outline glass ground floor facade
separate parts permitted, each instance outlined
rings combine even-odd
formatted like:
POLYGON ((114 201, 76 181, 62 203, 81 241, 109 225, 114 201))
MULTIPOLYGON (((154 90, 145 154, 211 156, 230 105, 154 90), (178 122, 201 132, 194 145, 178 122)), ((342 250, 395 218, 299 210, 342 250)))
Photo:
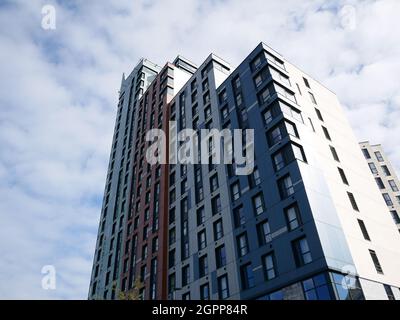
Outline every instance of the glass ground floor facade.
POLYGON ((309 277, 278 290, 259 296, 255 299, 260 300, 365 300, 365 298, 359 281, 357 277, 346 275, 331 271, 326 271, 310 277, 309 277))

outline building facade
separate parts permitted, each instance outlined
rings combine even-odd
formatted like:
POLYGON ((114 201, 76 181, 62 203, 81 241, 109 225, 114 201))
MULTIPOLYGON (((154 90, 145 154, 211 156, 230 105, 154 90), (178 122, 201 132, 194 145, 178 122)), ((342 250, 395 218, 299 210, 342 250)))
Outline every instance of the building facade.
POLYGON ((360 146, 368 165, 386 204, 393 220, 400 232, 400 189, 399 191, 400 182, 393 167, 380 144, 372 145, 367 141, 360 142, 360 146))
MULTIPOLYGON (((140 281, 140 298, 148 299, 400 299, 400 237, 360 150, 356 139, 335 94, 297 68, 262 42, 234 70, 223 60, 212 54, 198 67, 181 57, 157 71, 142 96, 130 104, 136 105, 131 122, 134 133, 129 146, 130 173, 121 172, 121 183, 111 184, 109 201, 106 186, 105 203, 126 201, 127 207, 117 212, 103 228, 104 212, 109 205, 104 204, 96 250, 89 295, 91 299, 115 299, 118 292, 130 293, 140 281), (151 128, 161 128, 170 133, 192 128, 196 134, 203 129, 254 129, 254 141, 242 136, 242 142, 254 148, 254 168, 245 175, 237 175, 238 164, 213 163, 216 146, 226 147, 224 140, 208 139, 207 163, 149 165, 142 157, 149 145, 142 136, 151 128), (159 98, 165 71, 171 75, 166 82, 169 94, 159 98), (118 198, 122 181, 126 181, 127 188, 118 198)), ((167 135, 169 149, 173 149, 176 137, 167 135)), ((122 85, 121 91, 130 90, 128 85, 122 85)), ((116 151, 122 153, 124 143, 116 151)))

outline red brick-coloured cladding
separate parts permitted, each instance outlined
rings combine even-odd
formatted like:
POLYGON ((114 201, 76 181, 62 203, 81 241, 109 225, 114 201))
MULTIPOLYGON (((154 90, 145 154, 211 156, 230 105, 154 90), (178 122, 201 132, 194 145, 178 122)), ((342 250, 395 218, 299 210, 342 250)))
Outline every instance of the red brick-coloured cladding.
POLYGON ((169 104, 173 97, 168 88, 173 89, 173 73, 174 65, 167 63, 139 101, 136 117, 136 135, 134 152, 132 156, 132 165, 133 170, 129 214, 124 235, 123 263, 120 287, 123 292, 130 292, 135 285, 135 279, 141 279, 142 268, 146 268, 144 280, 140 285, 144 285, 144 299, 167 299, 167 275, 168 267, 167 263, 168 219, 168 165, 149 165, 145 159, 146 150, 150 143, 145 141, 146 132, 153 128, 161 128, 168 134, 169 104), (158 250, 153 253, 152 248, 154 238, 158 238, 158 250), (156 277, 155 294, 152 294, 152 276, 156 277), (157 260, 156 271, 152 273, 152 260, 157 260), (147 246, 147 254, 142 260, 144 247, 147 246), (157 201, 158 203, 158 215, 154 212, 157 201), (151 184, 146 183, 151 176, 151 184), (148 235, 143 237, 147 229, 148 235), (135 229, 135 219, 138 223, 135 229), (159 189, 159 196, 155 195, 159 189), (146 219, 146 212, 148 212, 148 219, 146 219))

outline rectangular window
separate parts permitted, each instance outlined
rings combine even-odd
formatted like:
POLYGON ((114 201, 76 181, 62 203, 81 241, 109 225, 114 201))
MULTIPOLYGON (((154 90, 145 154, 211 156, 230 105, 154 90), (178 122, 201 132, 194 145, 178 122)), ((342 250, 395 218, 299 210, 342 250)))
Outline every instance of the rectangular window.
POLYGON ((284 209, 285 216, 288 228, 290 231, 297 229, 302 223, 301 221, 300 212, 297 204, 294 204, 284 209))
POLYGON ((208 264, 207 255, 202 255, 204 256, 199 257, 199 276, 202 277, 203 277, 208 274, 208 264))
POLYGON ((251 263, 248 263, 248 264, 241 266, 240 271, 241 269, 241 277, 242 287, 243 289, 247 289, 251 288, 255 286, 253 271, 251 265, 251 263))
POLYGON ((212 214, 214 215, 219 213, 220 211, 221 213, 221 202, 219 194, 211 199, 212 209, 212 214))
POLYGON ((382 165, 381 167, 384 172, 386 176, 390 176, 391 174, 387 166, 386 165, 382 165))
POLYGON ((168 293, 171 294, 172 294, 173 291, 175 291, 176 283, 176 277, 174 272, 173 274, 171 274, 168 278, 168 293))
POLYGON ((199 250, 201 250, 205 248, 206 248, 207 243, 206 238, 206 232, 207 231, 203 230, 202 231, 198 233, 198 246, 199 250))
POLYGON ((218 179, 218 178, 217 174, 214 174, 210 179, 210 186, 211 192, 213 192, 217 190, 219 186, 218 179))
POLYGON ((190 300, 190 292, 185 292, 187 293, 182 294, 182 300, 190 300))
POLYGON ((303 80, 306 87, 310 89, 310 86, 308 80, 304 77, 303 76, 303 80))
POLYGON ((381 189, 385 189, 384 183, 383 182, 381 178, 377 177, 376 179, 375 177, 375 180, 380 190, 381 189))
POLYGON ((323 117, 322 116, 321 112, 318 108, 314 108, 316 113, 319 120, 324 121, 323 117))
POLYGON ((275 257, 273 252, 268 254, 262 258, 265 277, 266 280, 270 280, 275 278, 277 274, 275 264, 275 257))
POLYGON ((205 221, 205 211, 203 206, 198 209, 197 209, 196 213, 197 217, 197 224, 198 226, 204 223, 205 221))
POLYGON ((219 100, 219 102, 221 105, 227 101, 227 93, 225 89, 224 90, 220 92, 218 96, 219 100))
POLYGON ((255 214, 255 215, 259 215, 264 212, 265 208, 263 194, 261 193, 259 193, 252 198, 253 207, 255 214))
POLYGON ((384 288, 388 298, 388 300, 396 300, 391 287, 390 285, 384 284, 384 288))
POLYGON ((278 171, 296 159, 301 161, 306 162, 306 160, 304 152, 302 146, 298 145, 294 143, 289 143, 291 144, 287 144, 278 151, 272 155, 273 162, 275 171, 278 171))
POLYGON ((342 169, 338 167, 338 171, 343 183, 347 185, 349 185, 348 181, 343 169, 342 169))
POLYGON ((370 255, 373 262, 376 270, 378 274, 383 274, 383 270, 380 263, 375 251, 373 250, 369 250, 370 255))
POLYGON ((189 284, 190 280, 190 270, 189 265, 185 265, 187 266, 182 267, 182 286, 185 286, 189 284))
POLYGON ((267 221, 263 221, 257 225, 257 228, 259 243, 260 246, 264 245, 272 241, 272 237, 269 222, 267 221))
POLYGON ((377 168, 376 168, 375 164, 371 162, 372 163, 368 163, 370 169, 373 174, 378 174, 377 168))
POLYGON ((374 153, 376 157, 379 162, 383 162, 384 160, 382 154, 378 151, 374 152, 374 153))
POLYGON ((207 107, 206 107, 204 111, 205 117, 205 119, 207 119, 211 117, 211 107, 209 106, 207 107))
POLYGON ((266 87, 259 93, 258 97, 260 105, 265 104, 263 103, 268 103, 271 98, 271 92, 269 88, 267 87, 266 87))
POLYGON ((251 188, 253 188, 261 183, 261 180, 260 173, 257 167, 256 166, 253 170, 252 174, 249 177, 250 182, 249 183, 251 188))
POLYGON ((330 149, 333 157, 335 161, 341 162, 340 161, 338 155, 335 148, 332 146, 330 146, 330 149))
POLYGON ((222 108, 221 111, 222 119, 226 119, 228 117, 229 113, 228 108, 226 107, 222 108))
POLYGON ((214 232, 214 240, 216 241, 222 238, 223 236, 223 228, 222 219, 220 219, 215 222, 214 222, 213 226, 214 232))
POLYGON ((312 258, 308 243, 306 237, 293 241, 292 246, 295 259, 297 267, 299 267, 309 263, 312 262, 312 258))
POLYGON ((382 195, 385 201, 387 206, 393 206, 393 203, 389 195, 390 194, 384 193, 382 195))
POLYGON ((282 178, 278 180, 278 186, 280 194, 282 200, 290 196, 295 192, 291 177, 290 175, 287 175, 282 178))
POLYGON ((310 99, 313 104, 317 104, 316 100, 314 96, 310 91, 309 93, 310 99))
POLYGON ((175 249, 173 249, 169 251, 168 261, 169 267, 170 268, 174 267, 175 263, 175 249))
POLYGON ((365 240, 371 241, 371 240, 367 231, 365 224, 362 220, 358 219, 357 219, 362 233, 365 240))
POLYGON ((215 249, 216 260, 216 264, 217 268, 220 268, 226 265, 226 254, 225 247, 223 244, 215 249))
POLYGON ((170 228, 169 235, 169 244, 171 244, 175 243, 176 239, 176 230, 174 226, 171 230, 170 228))
POLYGON ((248 244, 247 237, 246 233, 240 234, 237 238, 238 253, 240 257, 242 257, 248 253, 248 244))
POLYGON ((391 187, 391 188, 393 192, 397 192, 399 191, 398 187, 395 182, 394 180, 389 180, 388 182, 391 187))
POLYGON ((232 200, 235 201, 239 199, 240 197, 240 189, 239 182, 235 182, 235 183, 231 185, 231 190, 232 200))
POLYGON ((352 193, 348 192, 347 193, 347 194, 353 209, 356 211, 359 211, 359 209, 354 196, 352 193))
POLYGON ((244 212, 242 204, 241 206, 237 207, 233 210, 234 215, 235 227, 239 227, 245 224, 246 221, 244 212))
POLYGON ((400 224, 400 218, 396 210, 391 210, 390 212, 394 221, 396 224, 400 224))
POLYGON ((209 300, 210 298, 210 293, 209 284, 207 283, 200 286, 200 299, 203 300, 209 300))
POLYGON ((363 154, 365 158, 366 159, 370 159, 371 157, 368 150, 366 149, 362 149, 363 154))
POLYGON ((323 130, 324 134, 327 140, 328 139, 330 141, 332 140, 329 133, 327 128, 323 126, 321 126, 323 130))
POLYGON ((218 286, 218 291, 219 299, 226 299, 229 297, 229 293, 228 280, 227 275, 222 275, 224 276, 220 276, 217 280, 218 286))

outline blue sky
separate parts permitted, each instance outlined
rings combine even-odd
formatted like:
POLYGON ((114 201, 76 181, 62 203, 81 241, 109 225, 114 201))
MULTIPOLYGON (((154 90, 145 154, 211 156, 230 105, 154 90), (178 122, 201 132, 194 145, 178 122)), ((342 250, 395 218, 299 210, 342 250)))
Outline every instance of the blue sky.
POLYGON ((235 66, 262 40, 305 71, 336 92, 359 139, 382 144, 400 173, 399 137, 400 97, 398 76, 400 72, 400 44, 396 30, 400 4, 398 0, 364 1, 283 0, 279 1, 251 0, 247 1, 229 0, 141 1, 137 0, 105 1, 80 1, 0 0, 0 223, 0 298, 86 299, 97 228, 115 117, 117 95, 122 73, 129 73, 142 56, 161 65, 180 54, 200 64, 212 51, 235 66), (57 290, 43 290, 41 286, 41 267, 54 264, 57 274, 57 290), (56 30, 41 29, 41 9, 46 3, 56 7, 56 30))

